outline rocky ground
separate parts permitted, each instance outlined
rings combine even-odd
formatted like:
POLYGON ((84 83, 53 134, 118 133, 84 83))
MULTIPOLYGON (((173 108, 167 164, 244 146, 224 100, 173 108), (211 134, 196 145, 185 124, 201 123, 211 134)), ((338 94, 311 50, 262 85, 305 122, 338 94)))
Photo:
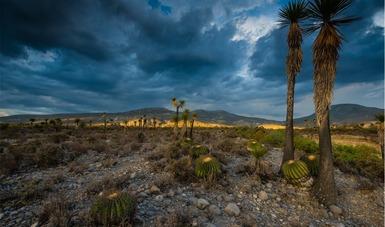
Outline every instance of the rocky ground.
MULTIPOLYGON (((336 169, 335 173, 338 192, 338 205, 324 208, 312 195, 309 188, 292 186, 280 178, 262 179, 244 170, 252 160, 249 156, 217 150, 216 146, 207 141, 202 141, 214 152, 222 153, 222 175, 211 187, 197 179, 187 183, 175 180, 171 173, 159 167, 159 163, 167 161, 163 158, 154 161, 148 158, 161 146, 162 141, 158 139, 135 146, 131 145, 130 151, 112 154, 100 152, 89 149, 70 164, 44 169, 33 168, 27 171, 19 171, 10 175, 1 177, 0 192, 2 203, 0 214, 0 226, 38 226, 42 221, 41 214, 47 201, 57 198, 65 199, 70 204, 66 213, 70 218, 70 225, 84 226, 87 222, 89 208, 94 198, 105 189, 117 187, 136 195, 138 199, 138 204, 135 226, 174 226, 178 223, 189 226, 333 226, 382 226, 384 221, 383 184, 372 184, 369 180, 359 176, 346 174, 336 169), (22 200, 19 195, 24 195, 22 200)), ((264 159, 270 162, 275 174, 278 170, 282 154, 279 148, 271 148, 264 159)), ((243 141, 239 137, 233 141, 243 141)), ((110 142, 107 138, 106 143, 110 142)))

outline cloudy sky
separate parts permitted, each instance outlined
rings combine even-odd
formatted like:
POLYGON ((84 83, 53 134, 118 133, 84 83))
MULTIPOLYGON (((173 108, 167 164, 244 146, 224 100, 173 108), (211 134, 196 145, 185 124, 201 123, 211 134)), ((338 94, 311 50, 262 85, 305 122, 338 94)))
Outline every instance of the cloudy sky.
MULTIPOLYGON (((286 31, 276 25, 278 9, 287 1, 271 0, 124 0, 1 0, 0 5, 2 11, 0 15, 0 115, 32 113, 93 112, 108 112, 123 111, 145 107, 170 107, 170 98, 175 97, 185 99, 190 109, 226 110, 238 114, 284 120, 286 105, 286 79, 284 67, 286 52, 286 31)), ((384 0, 356 0, 349 13, 361 17, 361 20, 344 28, 345 40, 339 62, 333 103, 353 103, 384 108, 384 0)), ((297 78, 295 104, 295 117, 313 113, 312 88, 311 42, 315 39, 312 35, 306 37, 303 45, 305 58, 303 68, 297 78)))

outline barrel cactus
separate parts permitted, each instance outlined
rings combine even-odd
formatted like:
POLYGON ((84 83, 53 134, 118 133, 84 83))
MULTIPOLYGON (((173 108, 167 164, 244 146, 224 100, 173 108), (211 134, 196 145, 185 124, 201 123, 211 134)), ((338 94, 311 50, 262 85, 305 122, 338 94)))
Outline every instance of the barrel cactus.
POLYGON ((286 162, 285 162, 282 167, 282 171, 285 178, 288 182, 295 184, 299 184, 306 181, 307 180, 309 175, 309 171, 306 164, 302 161, 298 160, 290 160, 286 162))
POLYGON ((200 177, 210 181, 214 180, 217 175, 221 172, 220 167, 220 165, 216 158, 210 155, 201 155, 195 162, 195 173, 197 177, 200 177))
POLYGON ((319 156, 315 154, 309 154, 311 155, 305 154, 299 159, 302 161, 306 164, 309 170, 311 176, 317 176, 319 171, 319 156))
POLYGON ((267 149, 261 144, 253 140, 251 141, 249 141, 247 145, 247 149, 251 154, 253 156, 258 160, 262 157, 267 153, 267 149))
POLYGON ((93 204, 90 210, 90 215, 94 220, 96 224, 105 226, 118 225, 124 223, 132 223, 134 216, 136 208, 136 201, 134 197, 127 193, 117 192, 110 192, 97 198, 93 204))
POLYGON ((190 156, 194 159, 196 159, 202 155, 208 154, 209 153, 209 149, 205 146, 201 145, 195 145, 190 148, 190 156))

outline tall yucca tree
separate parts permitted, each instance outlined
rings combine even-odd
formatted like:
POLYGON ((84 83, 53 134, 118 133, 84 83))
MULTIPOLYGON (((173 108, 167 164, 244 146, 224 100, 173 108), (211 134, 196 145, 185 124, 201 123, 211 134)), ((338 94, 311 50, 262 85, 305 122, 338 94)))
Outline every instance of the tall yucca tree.
POLYGON ((282 27, 289 27, 288 32, 287 40, 288 48, 288 54, 286 60, 287 88, 287 106, 286 123, 285 142, 284 153, 282 161, 282 164, 289 160, 294 159, 294 138, 293 119, 294 99, 296 75, 300 72, 302 61, 303 56, 301 47, 302 41, 302 30, 299 24, 307 17, 307 13, 306 9, 307 3, 302 0, 295 0, 290 2, 280 10, 279 15, 279 22, 282 27))
POLYGON ((384 115, 383 113, 375 116, 376 121, 377 119, 378 129, 378 141, 380 146, 382 158, 384 161, 384 115))
POLYGON ((352 5, 352 0, 314 0, 309 2, 308 9, 309 24, 306 29, 307 32, 312 32, 319 31, 313 44, 314 86, 314 98, 317 126, 318 124, 319 137, 320 159, 320 171, 314 187, 314 192, 322 203, 329 205, 336 203, 336 190, 334 178, 332 148, 329 118, 329 111, 331 103, 336 73, 336 65, 343 40, 343 36, 338 27, 351 23, 358 18, 354 17, 344 16, 345 11, 352 5))

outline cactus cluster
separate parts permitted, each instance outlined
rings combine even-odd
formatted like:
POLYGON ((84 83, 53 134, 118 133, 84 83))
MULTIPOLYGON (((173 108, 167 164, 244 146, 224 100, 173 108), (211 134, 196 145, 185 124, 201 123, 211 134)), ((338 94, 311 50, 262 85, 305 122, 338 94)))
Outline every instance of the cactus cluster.
POLYGON ((132 223, 136 208, 136 201, 134 197, 127 193, 117 192, 111 192, 104 195, 98 197, 91 207, 90 214, 96 224, 106 226, 118 225, 127 222, 132 223))
POLYGON ((285 162, 282 167, 282 171, 286 180, 291 183, 294 184, 299 184, 307 180, 309 175, 309 171, 306 164, 302 161, 298 160, 290 160, 286 162, 285 162))
POLYGON ((299 159, 302 161, 306 164, 309 170, 311 176, 317 176, 319 171, 319 155, 313 154, 305 154, 299 159))
POLYGON ((198 158, 202 155, 208 154, 209 153, 209 149, 205 146, 201 145, 195 145, 190 148, 190 155, 193 159, 197 159, 198 158))
POLYGON ((250 140, 247 145, 247 149, 250 153, 253 156, 258 160, 262 157, 267 153, 267 149, 261 144, 253 140, 250 140))
POLYGON ((216 158, 210 155, 201 155, 195 162, 195 173, 197 177, 200 177, 210 181, 214 180, 217 175, 221 172, 220 167, 220 165, 216 158))

